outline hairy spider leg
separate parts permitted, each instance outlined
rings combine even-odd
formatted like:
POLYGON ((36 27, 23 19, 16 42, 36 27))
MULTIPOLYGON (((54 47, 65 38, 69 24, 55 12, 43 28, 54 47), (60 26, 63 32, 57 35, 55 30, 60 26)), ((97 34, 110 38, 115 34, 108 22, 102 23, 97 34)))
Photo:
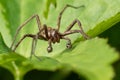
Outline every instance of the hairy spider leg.
POLYGON ((62 39, 64 39, 68 41, 66 45, 67 48, 71 48, 72 46, 71 41, 68 37, 64 37, 63 35, 62 39))
POLYGON ((69 7, 76 9, 81 8, 79 7, 84 7, 84 5, 77 7, 70 5, 67 4, 59 14, 58 19, 57 26, 58 28, 57 29, 59 32, 61 22, 61 18, 64 11, 69 7))
POLYGON ((52 52, 53 48, 52 47, 52 42, 50 38, 48 41, 48 46, 47 50, 48 52, 52 52))
POLYGON ((47 25, 45 23, 43 26, 43 29, 40 31, 44 30, 45 31, 45 35, 48 40, 48 44, 47 51, 50 52, 53 50, 52 46, 52 42, 50 37, 49 39, 48 32, 47 25))
MULTIPOLYGON (((31 53, 30 58, 31 60, 32 56, 33 55, 38 58, 35 54, 35 49, 37 44, 37 40, 40 35, 38 34, 35 35, 31 34, 27 34, 23 36, 20 40, 15 46, 13 50, 14 52, 19 45, 26 37, 30 37, 33 38, 32 45, 31 53)), ((45 32, 46 37, 48 38, 48 33, 47 26, 45 25, 43 25, 43 27, 40 31, 40 32, 44 30, 45 32)), ((51 42, 49 42, 49 47, 52 48, 52 47, 51 44, 50 46, 51 42)))
POLYGON ((65 36, 71 34, 75 33, 79 33, 80 32, 83 36, 85 39, 89 39, 88 35, 86 34, 82 28, 81 22, 77 19, 75 19, 67 28, 63 35, 65 36), (81 30, 71 30, 76 23, 77 23, 80 29, 81 30))
POLYGON ((28 19, 20 26, 18 28, 15 35, 12 43, 10 48, 12 49, 15 42, 17 36, 20 30, 29 22, 33 19, 36 18, 36 19, 38 26, 40 32, 41 28, 41 24, 40 19, 38 15, 34 15, 32 16, 28 19))
POLYGON ((16 49, 23 40, 28 37, 34 38, 36 36, 32 34, 27 34, 23 36, 20 40, 15 46, 13 50, 14 52, 16 49))
POLYGON ((34 39, 33 37, 32 43, 31 52, 30 59, 32 59, 32 55, 33 55, 40 60, 40 58, 39 57, 35 55, 35 51, 37 43, 38 35, 36 35, 34 39))
POLYGON ((45 24, 43 25, 43 29, 45 32, 46 37, 48 40, 49 36, 48 38, 48 32, 47 25, 45 24))

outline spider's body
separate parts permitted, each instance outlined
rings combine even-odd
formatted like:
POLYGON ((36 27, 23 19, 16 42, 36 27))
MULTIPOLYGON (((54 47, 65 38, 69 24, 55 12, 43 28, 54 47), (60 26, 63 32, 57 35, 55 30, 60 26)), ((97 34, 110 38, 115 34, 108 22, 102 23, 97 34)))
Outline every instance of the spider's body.
MULTIPOLYGON (((34 35, 35 34, 25 34, 15 46, 13 49, 14 52, 16 49, 23 40, 27 37, 29 37, 33 39, 32 44, 31 57, 33 53, 34 54, 38 38, 39 40, 43 40, 48 41, 48 46, 47 51, 50 52, 52 51, 52 43, 57 43, 55 42, 59 43, 61 39, 67 40, 66 48, 67 46, 67 48, 71 48, 72 47, 71 42, 71 40, 67 37, 66 36, 70 34, 77 33, 81 33, 85 39, 88 39, 89 38, 85 32, 83 31, 81 23, 78 19, 76 19, 68 26, 66 30, 62 33, 59 32, 60 27, 61 19, 63 13, 66 9, 67 7, 71 7, 76 9, 80 7, 75 7, 70 5, 66 5, 63 9, 59 14, 57 25, 57 28, 55 29, 51 27, 48 27, 46 24, 42 25, 41 24, 40 19, 38 15, 34 15, 27 20, 19 27, 18 28, 16 34, 14 38, 14 40, 11 46, 11 50, 15 42, 17 35, 22 28, 30 21, 35 18, 36 18, 39 30, 39 31, 38 33, 34 35), (72 27, 77 23, 80 29, 78 30, 79 29, 75 30, 71 30, 72 28, 72 27)), ((84 6, 79 6, 82 7, 84 6)))
POLYGON ((37 36, 38 34, 38 39, 43 40, 47 40, 45 41, 51 40, 52 43, 57 43, 55 42, 59 43, 61 38, 62 38, 62 34, 59 33, 58 30, 50 27, 46 27, 46 28, 48 32, 46 35, 45 31, 38 32, 37 36))

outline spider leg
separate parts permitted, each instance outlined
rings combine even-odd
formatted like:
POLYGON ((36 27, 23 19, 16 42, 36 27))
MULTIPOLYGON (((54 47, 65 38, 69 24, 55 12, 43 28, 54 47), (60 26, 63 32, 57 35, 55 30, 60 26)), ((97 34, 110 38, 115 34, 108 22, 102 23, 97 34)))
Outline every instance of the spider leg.
POLYGON ((51 39, 49 39, 48 42, 48 49, 47 47, 48 54, 50 51, 51 53, 53 49, 52 46, 51 42, 52 44, 51 39))
POLYGON ((35 55, 35 51, 37 43, 38 35, 36 35, 34 39, 33 37, 32 45, 32 49, 31 52, 30 59, 32 59, 32 55, 33 55, 40 60, 42 60, 37 56, 35 55))
POLYGON ((68 41, 66 45, 67 48, 71 48, 72 47, 71 42, 71 40, 67 37, 62 37, 62 39, 64 39, 68 41))
POLYGON ((35 51, 35 46, 36 48, 35 43, 35 38, 33 38, 32 43, 31 52, 30 59, 32 59, 32 55, 33 55, 35 51))
POLYGON ((49 38, 48 33, 47 25, 44 24, 43 27, 44 32, 45 31, 46 38, 48 39, 49 38))
POLYGON ((43 27, 43 29, 41 29, 45 31, 45 35, 48 40, 48 45, 47 49, 48 53, 52 52, 53 48, 52 47, 52 43, 51 39, 49 39, 47 26, 44 24, 43 27))
POLYGON ((62 35, 64 36, 75 33, 82 33, 82 34, 85 39, 89 39, 88 35, 84 34, 81 30, 70 30, 68 31, 67 31, 63 34, 62 35))
POLYGON ((85 33, 83 29, 80 21, 76 19, 68 26, 63 35, 65 35, 63 36, 67 35, 80 32, 83 36, 85 39, 89 39, 89 36, 85 33), (81 30, 71 30, 76 23, 77 23, 80 29, 81 30))
POLYGON ((28 37, 34 38, 35 35, 31 34, 27 34, 23 36, 20 40, 15 46, 13 50, 14 52, 16 49, 23 40, 28 37))
POLYGON ((38 26, 40 32, 41 28, 41 24, 40 19, 38 15, 34 15, 32 16, 28 19, 21 25, 19 26, 17 30, 12 43, 10 48, 12 49, 15 42, 17 36, 20 30, 29 22, 33 19, 36 18, 36 19, 38 26))
POLYGON ((83 5, 81 6, 76 7, 71 5, 69 5, 67 4, 62 10, 59 14, 58 19, 57 26, 58 26, 57 30, 59 31, 60 27, 61 19, 63 12, 69 7, 76 9, 80 8, 81 7, 85 7, 83 5))

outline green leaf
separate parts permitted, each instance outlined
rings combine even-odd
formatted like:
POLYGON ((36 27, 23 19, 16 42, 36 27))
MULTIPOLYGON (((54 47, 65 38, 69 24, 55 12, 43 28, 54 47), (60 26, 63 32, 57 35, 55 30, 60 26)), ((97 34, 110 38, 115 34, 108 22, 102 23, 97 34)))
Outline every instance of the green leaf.
MULTIPOLYGON (((3 54, 0 55, 0 66, 1 66, 7 69, 12 72, 16 80, 18 79, 22 79, 23 77, 28 71, 36 69, 39 70, 55 71, 57 69, 63 69, 62 67, 66 66, 66 68, 67 69, 69 69, 79 74, 80 75, 84 76, 87 80, 110 80, 112 79, 114 75, 113 70, 111 66, 111 62, 112 63, 117 60, 118 57, 115 51, 109 47, 106 43, 106 40, 104 40, 96 38, 97 39, 93 39, 78 43, 75 45, 73 45, 74 48, 69 51, 68 50, 55 57, 52 58, 48 57, 39 57, 39 59, 36 58, 36 57, 32 60, 27 59, 15 53, 3 54), (77 47, 74 46, 78 45, 77 46, 77 47), (93 45, 94 43, 94 47, 93 45), (65 65, 69 65, 67 66, 65 65)), ((67 71, 65 70, 61 73, 65 73, 67 71)))
POLYGON ((0 53, 9 53, 11 51, 6 45, 3 40, 1 33, 0 34, 0 53))
MULTIPOLYGON (((53 52, 49 55, 46 49, 49 43, 41 40, 38 41, 36 52, 35 52, 37 56, 44 56, 42 57, 38 57, 42 60, 41 61, 33 57, 32 61, 24 57, 30 57, 31 47, 31 42, 32 42, 30 38, 24 40, 17 49, 16 52, 20 54, 20 55, 14 53, 9 50, 8 46, 10 46, 12 42, 13 37, 15 34, 17 28, 26 20, 34 14, 39 14, 42 25, 46 24, 51 27, 56 28, 57 24, 57 19, 60 12, 64 7, 66 4, 70 4, 74 6, 79 6, 83 5, 86 7, 82 7, 78 9, 76 9, 68 8, 63 15, 62 19, 61 24, 60 32, 64 32, 64 31, 71 22, 76 18, 80 20, 84 30, 90 37, 94 37, 101 33, 120 21, 120 10, 119 6, 120 2, 119 0, 112 1, 114 0, 63 0, 61 3, 61 0, 54 0, 50 1, 46 0, 24 0, 18 1, 20 0, 0 0, 0 31, 3 36, 3 38, 0 36, 0 49, 0 53, 4 53, 9 52, 9 54, 0 54, 0 66, 1 66, 9 70, 14 75, 15 79, 16 80, 22 80, 24 75, 28 73, 32 70, 46 71, 55 72, 56 74, 56 70, 60 70, 61 75, 60 78, 58 79, 54 73, 49 79, 54 80, 52 79, 58 80, 62 78, 64 78, 69 74, 71 70, 76 73, 83 76, 84 77, 88 80, 112 80, 114 73, 111 64, 117 60, 118 58, 117 52, 116 52, 106 44, 106 41, 98 38, 80 42, 82 40, 81 35, 77 34, 74 34, 69 36, 71 39, 73 44, 73 48, 69 50, 66 49, 66 41, 62 40, 61 40, 60 44, 57 44, 53 45, 53 52), (8 45, 7 46, 4 44, 6 43, 8 45), (3 39, 6 41, 4 43, 3 39), (54 6, 55 4, 56 2, 56 6, 54 6)), ((20 32, 17 37, 16 44, 22 36, 27 33, 36 34, 38 31, 37 25, 35 19, 34 19, 28 23, 20 32)), ((79 29, 78 25, 74 25, 76 26, 72 29, 79 29)), ((41 74, 39 77, 43 77, 41 74)), ((58 71, 58 75, 59 77, 59 73, 58 71)))
MULTIPOLYGON (((119 36, 120 32, 120 22, 118 23, 112 27, 101 34, 98 36, 105 38, 109 39, 108 40, 109 45, 115 48, 119 53, 120 56, 120 46, 119 48, 120 44, 120 40, 119 42, 120 38, 120 34, 119 36)), ((119 78, 120 74, 120 57, 119 59, 115 64, 114 62, 114 67, 116 75, 115 76, 113 80, 120 80, 120 76, 119 78)))
POLYGON ((111 80, 112 77, 113 79, 114 73, 112 72, 113 70, 111 66, 111 63, 117 59, 118 58, 117 53, 106 44, 106 40, 101 40, 103 39, 94 38, 96 39, 92 39, 84 42, 79 42, 81 43, 76 44, 73 50, 63 52, 62 55, 59 55, 55 58, 62 63, 67 64, 72 67, 73 71, 74 71, 81 75, 86 76, 87 80, 111 80))
POLYGON ((36 70, 53 71, 57 69, 59 69, 60 65, 59 62, 50 58, 44 57, 40 57, 41 61, 38 59, 32 60, 34 61, 25 58, 15 53, 10 53, 8 54, 1 54, 0 57, 0 66, 1 66, 9 70, 14 76, 15 80, 20 80, 21 79, 22 80, 25 74, 29 71, 36 69, 36 70))
POLYGON ((44 12, 44 17, 47 19, 48 18, 49 8, 52 3, 56 8, 56 0, 47 0, 46 5, 46 10, 44 12))
POLYGON ((104 21, 97 25, 94 29, 89 31, 88 34, 92 35, 93 37, 103 32, 111 27, 117 23, 120 22, 120 13, 117 14, 113 17, 112 17, 106 21, 104 21))

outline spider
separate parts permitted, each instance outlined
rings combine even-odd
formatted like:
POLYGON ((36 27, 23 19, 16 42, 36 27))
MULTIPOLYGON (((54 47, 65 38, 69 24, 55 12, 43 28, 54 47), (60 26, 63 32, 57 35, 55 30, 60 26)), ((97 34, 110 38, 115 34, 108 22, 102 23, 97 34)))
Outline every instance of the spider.
POLYGON ((75 33, 81 33, 84 38, 87 39, 89 38, 87 34, 83 31, 81 23, 78 19, 75 19, 67 28, 64 32, 64 33, 59 32, 61 20, 62 15, 65 10, 69 7, 76 9, 82 7, 82 6, 77 7, 70 5, 67 4, 61 11, 59 14, 57 22, 57 27, 56 29, 54 28, 49 27, 45 24, 41 25, 40 19, 38 15, 36 14, 32 16, 28 19, 20 26, 18 28, 15 35, 12 43, 10 48, 14 51, 16 50, 16 49, 19 45, 25 38, 29 37, 33 39, 32 42, 31 56, 30 57, 33 55, 35 55, 35 50, 37 42, 38 39, 48 41, 48 45, 47 50, 49 54, 50 51, 51 53, 53 49, 52 47, 52 43, 59 43, 60 41, 60 39, 68 40, 67 41, 66 47, 69 48, 71 48, 72 47, 71 42, 71 40, 67 37, 65 36, 75 33), (13 45, 15 44, 15 42, 17 35, 22 28, 29 22, 33 19, 36 18, 37 23, 39 31, 35 34, 25 34, 18 42, 14 47, 13 49, 13 45), (71 31, 72 27, 77 23, 80 29, 81 30, 72 30, 71 31))

